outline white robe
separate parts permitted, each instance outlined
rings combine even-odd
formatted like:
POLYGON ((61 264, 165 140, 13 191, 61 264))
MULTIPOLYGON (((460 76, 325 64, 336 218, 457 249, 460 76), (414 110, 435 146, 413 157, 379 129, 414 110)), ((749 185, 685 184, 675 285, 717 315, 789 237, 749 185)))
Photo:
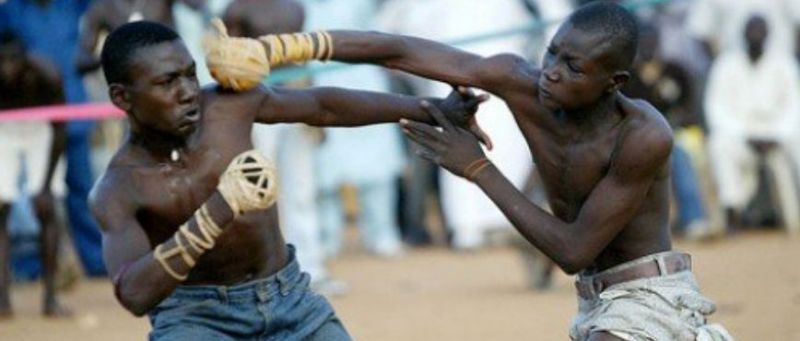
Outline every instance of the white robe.
MULTIPOLYGON (((522 27, 531 22, 532 18, 520 1, 512 0, 483 1, 479 0, 430 0, 404 1, 388 1, 379 16, 380 28, 390 32, 416 36, 439 41, 451 41, 477 35, 522 27)), ((441 198, 445 216, 454 231, 454 246, 461 248, 472 248, 482 244, 484 232, 492 228, 512 226, 501 212, 476 185, 442 170, 441 177, 441 198)), ((532 166, 532 160, 525 141, 510 112, 502 100, 494 97, 481 107, 477 120, 493 140, 495 148, 486 155, 518 188, 522 186, 532 166)), ((524 54, 528 33, 508 37, 460 46, 473 53, 486 56, 502 53, 524 54)), ((445 96, 451 91, 450 85, 415 78, 413 83, 418 95, 445 96)))
POLYGON ((708 148, 718 183, 721 204, 727 207, 743 208, 754 194, 757 184, 757 156, 746 141, 755 138, 776 141, 786 156, 793 160, 796 169, 800 158, 798 139, 800 132, 800 73, 796 62, 790 54, 772 53, 766 54, 754 65, 744 51, 728 51, 717 58, 710 73, 704 105, 710 130, 708 148))

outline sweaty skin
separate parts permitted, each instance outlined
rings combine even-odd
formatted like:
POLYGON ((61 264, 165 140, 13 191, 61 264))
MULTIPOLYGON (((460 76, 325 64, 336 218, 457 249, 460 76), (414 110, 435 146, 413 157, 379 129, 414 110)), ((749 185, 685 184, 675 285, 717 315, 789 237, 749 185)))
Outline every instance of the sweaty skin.
MULTIPOLYGON (((216 88, 200 89, 195 74, 194 62, 182 42, 178 40, 145 47, 135 52, 130 65, 130 84, 110 84, 111 100, 127 113, 131 124, 131 134, 112 159, 108 168, 91 193, 91 207, 103 230, 104 258, 110 274, 115 277, 115 287, 119 300, 129 311, 140 316, 149 311, 181 284, 231 284, 274 273, 286 265, 288 256, 278 222, 277 206, 261 211, 244 214, 235 219, 216 188, 219 178, 233 157, 252 148, 250 135, 253 123, 299 122, 319 126, 353 126, 396 121, 402 118, 432 122, 429 115, 419 107, 419 98, 331 88, 314 88, 299 90, 258 87, 246 93, 232 93, 216 88), (214 248, 201 256, 195 267, 190 269, 180 262, 172 262, 179 274, 189 272, 188 280, 182 283, 170 277, 153 257, 152 248, 166 241, 174 245, 173 234, 203 203, 207 204, 212 219, 225 229, 214 248), (178 151, 178 161, 172 161, 172 151, 178 151)), ((464 102, 462 95, 456 93, 445 100, 433 100, 446 111, 460 115, 468 110, 473 114, 479 99, 464 102)))
MULTIPOLYGON (((478 174, 476 183, 496 204, 525 238, 536 246, 569 274, 585 269, 599 271, 643 256, 671 249, 668 221, 669 157, 672 145, 671 130, 661 114, 646 102, 627 98, 617 91, 628 77, 626 72, 612 70, 606 51, 607 37, 595 32, 585 32, 566 22, 552 41, 541 70, 519 57, 506 54, 485 58, 427 40, 376 33, 345 31, 333 31, 334 60, 376 64, 452 84, 481 88, 504 99, 513 113, 542 177, 554 215, 549 214, 532 204, 494 167, 490 166, 478 174)), ((439 133, 424 124, 407 121, 403 124, 409 136, 429 147, 425 155, 457 175, 464 175, 465 167, 484 155, 476 143, 458 127, 439 133)))

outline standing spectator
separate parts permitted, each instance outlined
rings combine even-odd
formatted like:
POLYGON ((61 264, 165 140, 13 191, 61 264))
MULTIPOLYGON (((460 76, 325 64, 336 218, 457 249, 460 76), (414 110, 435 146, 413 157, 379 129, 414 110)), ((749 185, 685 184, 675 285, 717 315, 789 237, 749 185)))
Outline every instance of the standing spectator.
MULTIPOLYGON (((353 129, 349 128, 325 128, 325 139, 318 149, 316 165, 319 190, 319 216, 323 231, 325 250, 330 255, 338 254, 341 243, 341 234, 345 218, 339 189, 345 184, 354 185, 358 191, 360 214, 358 223, 361 229, 363 244, 373 254, 394 258, 403 252, 396 220, 397 196, 395 184, 404 163, 400 131, 393 123, 353 129)), ((330 0, 326 1, 306 0, 305 3, 308 15, 308 29, 374 29, 372 21, 377 11, 378 0, 330 0)), ((357 87, 364 90, 388 91, 388 80, 382 70, 369 66, 357 66, 340 71, 321 74, 315 77, 314 82, 316 86, 332 86, 357 87)))
MULTIPOLYGON (((727 213, 729 226, 739 224, 741 214, 757 189, 759 158, 766 159, 777 173, 777 177, 788 172, 788 177, 794 178, 800 156, 800 144, 796 141, 800 135, 800 78, 798 67, 790 52, 782 49, 767 50, 768 41, 773 39, 765 16, 753 16, 748 21, 744 31, 745 48, 725 50, 712 65, 705 102, 705 107, 710 128, 709 143, 709 152, 718 183, 720 201, 727 213)), ((790 196, 796 189, 783 183, 778 190, 787 190, 790 196)), ((784 214, 797 215, 797 206, 784 209, 784 214)))
MULTIPOLYGON (((0 161, 3 165, 3 173, 0 177, 0 318, 7 317, 12 314, 9 294, 10 280, 10 246, 7 226, 10 204, 21 196, 17 182, 23 170, 27 170, 25 191, 34 197, 34 206, 41 230, 41 257, 43 266, 44 296, 43 313, 48 316, 58 316, 69 314, 68 310, 58 303, 55 284, 60 229, 57 219, 52 188, 56 188, 57 194, 63 193, 62 181, 53 179, 58 160, 63 153, 65 141, 63 124, 42 122, 9 122, 0 124, 0 161)), ((10 32, 0 33, 0 110, 63 103, 62 85, 55 66, 44 60, 27 54, 21 41, 10 32)))
POLYGON ((709 56, 715 56, 729 49, 741 49, 746 48, 740 38, 746 23, 750 17, 756 14, 763 16, 769 25, 771 40, 764 50, 780 49, 784 52, 794 53, 794 26, 800 23, 800 6, 796 0, 739 0, 735 1, 723 0, 695 0, 689 10, 686 25, 688 32, 702 42, 709 56))
MULTIPOLYGON (((379 18, 382 30, 440 41, 448 41, 520 27, 530 23, 532 18, 523 1, 510 0, 481 1, 477 0, 395 0, 386 3, 379 18)), ((485 232, 493 229, 510 227, 511 225, 496 206, 476 187, 470 182, 443 171, 440 173, 441 195, 444 216, 453 233, 452 245, 457 249, 469 250, 481 247, 484 243, 485 232)), ((517 186, 521 188, 530 171, 531 158, 525 142, 508 109, 501 100, 493 98, 482 105, 482 111, 488 114, 476 116, 480 125, 493 140, 495 148, 486 155, 517 186)), ((527 40, 523 35, 509 38, 471 43, 464 46, 470 52, 485 56, 505 52, 523 54, 527 40)), ((414 78, 415 93, 424 96, 445 96, 451 89, 448 85, 414 78)))
MULTIPOLYGON (((87 100, 82 81, 75 66, 79 34, 79 21, 89 4, 90 0, 9 0, 0 5, 0 30, 10 30, 18 35, 30 52, 52 60, 57 65, 63 85, 66 103, 82 103, 87 100)), ((66 150, 67 165, 66 180, 68 191, 66 200, 68 217, 75 246, 85 270, 89 276, 100 276, 106 273, 101 254, 101 238, 97 224, 89 212, 87 200, 93 181, 90 157, 90 136, 94 126, 94 121, 71 121, 66 126, 67 141, 66 150)))

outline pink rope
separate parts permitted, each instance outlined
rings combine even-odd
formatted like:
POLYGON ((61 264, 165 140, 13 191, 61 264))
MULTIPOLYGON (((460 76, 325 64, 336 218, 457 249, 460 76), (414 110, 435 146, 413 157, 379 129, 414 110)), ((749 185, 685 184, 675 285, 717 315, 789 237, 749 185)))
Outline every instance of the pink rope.
POLYGON ((44 106, 0 111, 0 122, 33 121, 65 121, 89 119, 98 119, 121 118, 125 116, 124 112, 110 103, 90 103, 88 104, 62 105, 44 106))

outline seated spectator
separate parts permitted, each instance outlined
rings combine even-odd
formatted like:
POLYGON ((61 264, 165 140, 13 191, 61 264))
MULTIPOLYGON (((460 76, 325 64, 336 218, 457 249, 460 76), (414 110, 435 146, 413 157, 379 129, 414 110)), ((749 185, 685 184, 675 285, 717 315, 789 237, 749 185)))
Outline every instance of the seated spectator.
POLYGON ((741 225, 741 214, 757 190, 759 165, 761 161, 769 165, 779 183, 776 189, 781 199, 783 218, 788 227, 796 227, 798 222, 797 191, 794 182, 800 148, 796 140, 800 135, 800 82, 797 63, 788 51, 781 49, 765 49, 771 33, 765 17, 755 15, 748 20, 744 31, 745 49, 732 49, 725 52, 713 63, 704 104, 710 129, 709 142, 710 159, 717 178, 720 202, 726 210, 729 228, 741 225))
MULTIPOLYGON (((58 160, 63 152, 66 138, 62 123, 32 122, 0 123, 0 161, 4 166, 0 181, 0 318, 9 317, 12 313, 9 291, 10 281, 9 257, 10 253, 9 237, 7 226, 10 204, 23 194, 19 191, 18 181, 22 172, 26 171, 27 185, 21 189, 34 196, 35 211, 41 227, 41 256, 44 272, 43 277, 45 290, 43 312, 47 316, 68 315, 69 311, 59 304, 55 287, 56 257, 58 253, 59 229, 57 225, 52 188, 58 188, 59 181, 52 182, 58 160)), ((13 34, 7 32, 0 34, 0 110, 63 103, 62 85, 56 67, 45 61, 26 53, 23 43, 13 34)))

